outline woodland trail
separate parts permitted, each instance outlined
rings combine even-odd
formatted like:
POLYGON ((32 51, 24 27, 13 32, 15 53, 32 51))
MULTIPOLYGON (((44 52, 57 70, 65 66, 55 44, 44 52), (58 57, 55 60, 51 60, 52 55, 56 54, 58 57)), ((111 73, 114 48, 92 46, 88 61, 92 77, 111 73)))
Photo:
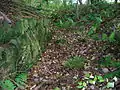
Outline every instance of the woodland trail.
MULTIPOLYGON (((57 30, 53 36, 51 41, 48 44, 46 51, 43 53, 41 58, 39 62, 30 70, 29 75, 29 80, 28 80, 30 88, 29 86, 29 89, 32 90, 52 90, 56 87, 60 87, 63 90, 76 90, 73 88, 77 85, 73 84, 76 82, 76 78, 82 78, 82 75, 88 72, 91 72, 95 74, 102 74, 99 70, 95 68, 98 61, 97 61, 103 53, 102 49, 99 47, 101 47, 105 44, 91 40, 87 40, 84 37, 85 34, 81 34, 80 32, 65 32, 67 31, 63 29, 61 30, 57 30), (63 65, 66 60, 72 56, 84 56, 87 60, 85 63, 84 68, 82 69, 70 69, 63 66, 65 65, 63 65), (62 39, 62 43, 61 41, 62 39)), ((96 86, 96 90, 98 90, 97 88, 96 86)))

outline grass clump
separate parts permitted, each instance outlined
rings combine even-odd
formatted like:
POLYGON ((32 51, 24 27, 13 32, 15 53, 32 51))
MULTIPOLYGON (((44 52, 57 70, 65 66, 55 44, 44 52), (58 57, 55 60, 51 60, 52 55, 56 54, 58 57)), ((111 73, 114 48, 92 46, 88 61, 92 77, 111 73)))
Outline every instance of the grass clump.
POLYGON ((56 40, 56 44, 61 45, 63 45, 67 43, 67 40, 61 38, 61 39, 56 40))
POLYGON ((85 59, 85 58, 77 56, 76 56, 69 58, 64 64, 65 67, 73 69, 80 69, 84 67, 85 59))

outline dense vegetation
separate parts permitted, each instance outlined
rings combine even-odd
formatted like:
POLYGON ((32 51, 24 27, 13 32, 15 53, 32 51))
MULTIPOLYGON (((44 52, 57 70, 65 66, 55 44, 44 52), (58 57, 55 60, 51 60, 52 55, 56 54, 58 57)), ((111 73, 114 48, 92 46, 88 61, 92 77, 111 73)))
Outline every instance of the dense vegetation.
POLYGON ((86 0, 85 4, 82 0, 77 0, 74 3, 73 0, 3 0, 0 3, 1 8, 0 9, 1 14, 0 25, 0 89, 7 90, 13 90, 17 89, 24 90, 52 90, 50 89, 57 90, 103 90, 114 89, 119 90, 120 78, 120 4, 118 0, 114 0, 114 2, 108 3, 107 0, 86 0), (9 23, 10 20, 13 23, 9 23))

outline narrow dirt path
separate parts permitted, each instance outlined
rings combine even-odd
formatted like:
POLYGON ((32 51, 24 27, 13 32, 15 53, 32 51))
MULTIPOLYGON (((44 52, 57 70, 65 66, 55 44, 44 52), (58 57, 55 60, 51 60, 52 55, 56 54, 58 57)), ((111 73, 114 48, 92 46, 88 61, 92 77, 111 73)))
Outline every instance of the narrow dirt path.
POLYGON ((67 33, 63 30, 57 30, 56 32, 55 30, 55 35, 53 36, 51 41, 48 45, 46 50, 42 55, 42 57, 38 63, 33 67, 29 73, 30 73, 29 80, 29 84, 31 89, 29 90, 53 90, 53 88, 58 87, 59 87, 63 90, 75 90, 73 89, 69 89, 72 87, 74 88, 74 84, 76 80, 75 77, 80 78, 86 71, 90 72, 89 71, 94 73, 98 73, 99 72, 95 70, 95 61, 98 60, 101 54, 99 53, 103 52, 98 48, 103 45, 103 43, 99 43, 92 40, 87 40, 83 37, 85 36, 78 33, 68 32, 67 33), (63 65, 66 60, 72 56, 84 56, 87 60, 85 64, 84 69, 73 69, 65 68, 63 65), (60 40, 64 40, 64 43, 60 44, 57 41, 60 40))

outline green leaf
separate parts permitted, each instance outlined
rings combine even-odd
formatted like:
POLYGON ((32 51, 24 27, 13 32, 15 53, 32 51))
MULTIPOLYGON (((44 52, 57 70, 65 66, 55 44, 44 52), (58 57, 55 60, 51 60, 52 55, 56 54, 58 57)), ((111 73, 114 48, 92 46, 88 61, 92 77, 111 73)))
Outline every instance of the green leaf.
POLYGON ((98 34, 94 34, 90 37, 94 40, 100 40, 99 35, 98 34))
POLYGON ((96 29, 96 27, 92 26, 89 31, 88 34, 88 35, 92 35, 96 29))
POLYGON ((11 39, 9 43, 17 47, 18 48, 19 48, 19 44, 17 40, 18 39, 11 39))
POLYGON ((84 66, 85 59, 82 57, 75 56, 70 58, 64 63, 64 65, 65 67, 78 69, 79 68, 83 68, 84 66))
POLYGON ((105 81, 102 76, 97 76, 98 79, 100 83, 105 81))
POLYGON ((97 81, 97 76, 95 76, 94 79, 94 81, 97 81))
POLYGON ((88 73, 86 74, 85 75, 85 79, 86 77, 89 78, 90 76, 90 74, 88 73))
POLYGON ((109 37, 109 41, 112 42, 116 41, 115 40, 115 32, 112 32, 109 37))
POLYGON ((17 77, 21 79, 23 81, 27 81, 27 73, 22 73, 17 76, 17 77))
POLYGON ((70 18, 68 18, 68 21, 72 23, 75 22, 70 18))
POLYGON ((13 82, 10 81, 10 80, 6 80, 3 82, 1 82, 1 85, 3 89, 8 90, 14 90, 16 87, 13 82))
POLYGON ((60 25, 64 25, 63 24, 62 20, 59 21, 60 25))
POLYGON ((83 86, 77 86, 77 88, 81 89, 85 87, 83 86))
POLYGON ((114 82, 108 82, 107 84, 107 88, 114 88, 114 82))
POLYGON ((103 20, 99 17, 96 17, 97 23, 101 23, 102 21, 103 20))
POLYGON ((62 90, 58 87, 57 87, 53 90, 62 90))
POLYGON ((104 41, 108 40, 108 36, 107 35, 103 33, 102 36, 102 40, 104 41))
POLYGON ((80 85, 84 84, 82 82, 82 81, 77 83, 80 85))
POLYGON ((87 86, 86 82, 83 82, 83 85, 84 87, 87 86))
POLYGON ((97 82, 93 80, 89 80, 90 85, 91 84, 95 84, 97 82))
POLYGON ((24 83, 27 81, 27 74, 26 73, 22 73, 20 74, 17 76, 16 76, 15 80, 18 85, 20 88, 25 88, 23 87, 27 84, 24 83))

